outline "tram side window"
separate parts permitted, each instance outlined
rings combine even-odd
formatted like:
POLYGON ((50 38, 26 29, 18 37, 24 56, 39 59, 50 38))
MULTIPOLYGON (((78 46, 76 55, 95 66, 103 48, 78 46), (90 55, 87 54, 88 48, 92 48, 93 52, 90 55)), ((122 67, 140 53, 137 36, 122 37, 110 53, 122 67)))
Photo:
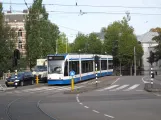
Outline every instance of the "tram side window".
POLYGON ((108 60, 108 69, 113 69, 113 60, 108 60))
POLYGON ((69 71, 73 70, 74 72, 75 70, 75 74, 79 74, 79 61, 70 61, 69 64, 69 71))
POLYGON ((68 63, 69 62, 65 61, 64 74, 64 76, 68 76, 68 63))
POLYGON ((82 73, 92 72, 93 70, 93 61, 82 61, 81 65, 82 63, 82 73))
POLYGON ((102 60, 101 63, 101 70, 107 70, 107 60, 102 60))

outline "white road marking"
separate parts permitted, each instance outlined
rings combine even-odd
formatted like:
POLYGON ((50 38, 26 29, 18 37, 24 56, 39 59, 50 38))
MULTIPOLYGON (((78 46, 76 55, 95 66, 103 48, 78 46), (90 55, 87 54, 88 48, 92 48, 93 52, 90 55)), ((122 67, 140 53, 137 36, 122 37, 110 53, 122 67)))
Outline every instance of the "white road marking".
POLYGON ((113 118, 115 117, 105 114, 103 115, 109 117, 111 118, 113 118))
POLYGON ((91 110, 96 113, 101 113, 95 110, 91 110))
POLYGON ((88 106, 84 106, 86 108, 90 108, 88 106))
POLYGON ((111 89, 116 87, 120 85, 113 85, 99 90, 96 91, 102 91, 111 89))
POLYGON ((120 78, 119 78, 115 80, 111 85, 115 84, 120 78))
POLYGON ((136 84, 132 86, 125 90, 122 91, 129 91, 133 89, 134 89, 140 85, 141 84, 136 84))
POLYGON ((80 103, 78 104, 82 105, 84 104, 80 103))
POLYGON ((78 95, 76 98, 78 103, 79 102, 80 102, 78 98, 78 95))
POLYGON ((148 76, 144 76, 142 79, 143 83, 151 83, 146 81, 143 79, 148 76))
POLYGON ((122 89, 130 85, 123 85, 115 89, 109 91, 117 91, 122 89))

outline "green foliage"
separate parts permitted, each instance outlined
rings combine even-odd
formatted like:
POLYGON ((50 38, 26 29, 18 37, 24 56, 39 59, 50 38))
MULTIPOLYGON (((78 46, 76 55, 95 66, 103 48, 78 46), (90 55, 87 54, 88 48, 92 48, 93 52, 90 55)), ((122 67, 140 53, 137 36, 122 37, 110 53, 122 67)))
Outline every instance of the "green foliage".
POLYGON ((79 33, 76 38, 72 46, 72 50, 71 51, 75 53, 82 53, 97 54, 101 54, 102 46, 101 40, 99 39, 95 33, 93 33, 89 34, 89 36, 79 33))
POLYGON ((58 53, 68 53, 69 49, 68 44, 68 40, 65 34, 63 33, 62 32, 59 36, 58 43, 57 42, 58 48, 58 53))
POLYGON ((4 72, 8 70, 12 70, 12 62, 13 52, 16 35, 15 37, 15 30, 10 28, 7 24, 6 22, 5 24, 4 17, 2 3, 0 3, 0 69, 4 71, 4 72))
MULTIPOLYGON (((153 40, 159 44, 156 46, 155 47, 155 52, 156 60, 154 61, 159 61, 157 60, 161 59, 161 32, 159 30, 158 35, 158 36, 153 37, 153 40)), ((159 28, 158 27, 158 29, 159 29, 159 28)), ((161 28, 160 27, 160 29, 161 29, 161 28)))
POLYGON ((133 64, 132 63, 132 62, 134 58, 134 45, 136 49, 136 58, 140 60, 143 54, 143 50, 141 45, 139 44, 138 43, 137 39, 133 32, 135 30, 130 26, 129 26, 127 21, 124 17, 123 20, 119 21, 116 21, 111 24, 106 28, 101 29, 105 32, 104 48, 105 52, 114 56, 114 65, 116 66, 118 62, 118 61, 125 65, 133 64))
POLYGON ((44 58, 49 54, 54 54, 56 51, 56 40, 58 39, 59 35, 59 29, 56 25, 51 23, 48 19, 48 14, 44 6, 42 6, 42 0, 34 0, 34 1, 33 5, 29 8, 29 13, 27 17, 25 26, 26 30, 26 41, 27 61, 29 61, 29 63, 28 63, 31 69, 36 63, 36 59, 43 58, 44 58))
POLYGON ((91 33, 90 35, 89 33, 88 42, 88 53, 97 54, 101 54, 102 46, 101 40, 99 39, 95 33, 91 33))
POLYGON ((78 34, 76 37, 76 38, 73 43, 71 50, 71 52, 76 53, 80 53, 78 52, 82 53, 86 53, 88 49, 88 43, 87 45, 88 39, 87 35, 86 35, 79 33, 78 34))

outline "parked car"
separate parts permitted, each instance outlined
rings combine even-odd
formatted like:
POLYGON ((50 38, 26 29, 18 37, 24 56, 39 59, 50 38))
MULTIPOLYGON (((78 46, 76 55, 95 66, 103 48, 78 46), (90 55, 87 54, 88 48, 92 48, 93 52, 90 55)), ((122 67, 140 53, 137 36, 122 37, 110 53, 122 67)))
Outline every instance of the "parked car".
POLYGON ((23 86, 28 84, 32 84, 33 85, 35 81, 34 79, 34 75, 33 77, 32 72, 19 72, 16 79, 15 73, 14 75, 13 73, 9 78, 6 79, 6 86, 13 86, 15 82, 17 82, 19 86, 23 86))

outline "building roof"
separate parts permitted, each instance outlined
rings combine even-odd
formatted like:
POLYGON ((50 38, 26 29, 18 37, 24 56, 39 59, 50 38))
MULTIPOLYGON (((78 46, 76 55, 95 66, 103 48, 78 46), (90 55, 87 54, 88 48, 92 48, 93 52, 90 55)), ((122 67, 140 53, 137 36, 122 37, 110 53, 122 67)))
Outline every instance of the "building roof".
POLYGON ((145 43, 150 42, 154 42, 155 44, 155 41, 151 40, 154 38, 152 37, 158 36, 158 33, 156 32, 148 32, 142 35, 137 36, 138 41, 142 42, 140 43, 144 43, 147 42, 145 43))
POLYGON ((27 13, 7 13, 3 16, 5 17, 5 21, 8 22, 24 22, 25 18, 25 15, 26 17, 27 13))

